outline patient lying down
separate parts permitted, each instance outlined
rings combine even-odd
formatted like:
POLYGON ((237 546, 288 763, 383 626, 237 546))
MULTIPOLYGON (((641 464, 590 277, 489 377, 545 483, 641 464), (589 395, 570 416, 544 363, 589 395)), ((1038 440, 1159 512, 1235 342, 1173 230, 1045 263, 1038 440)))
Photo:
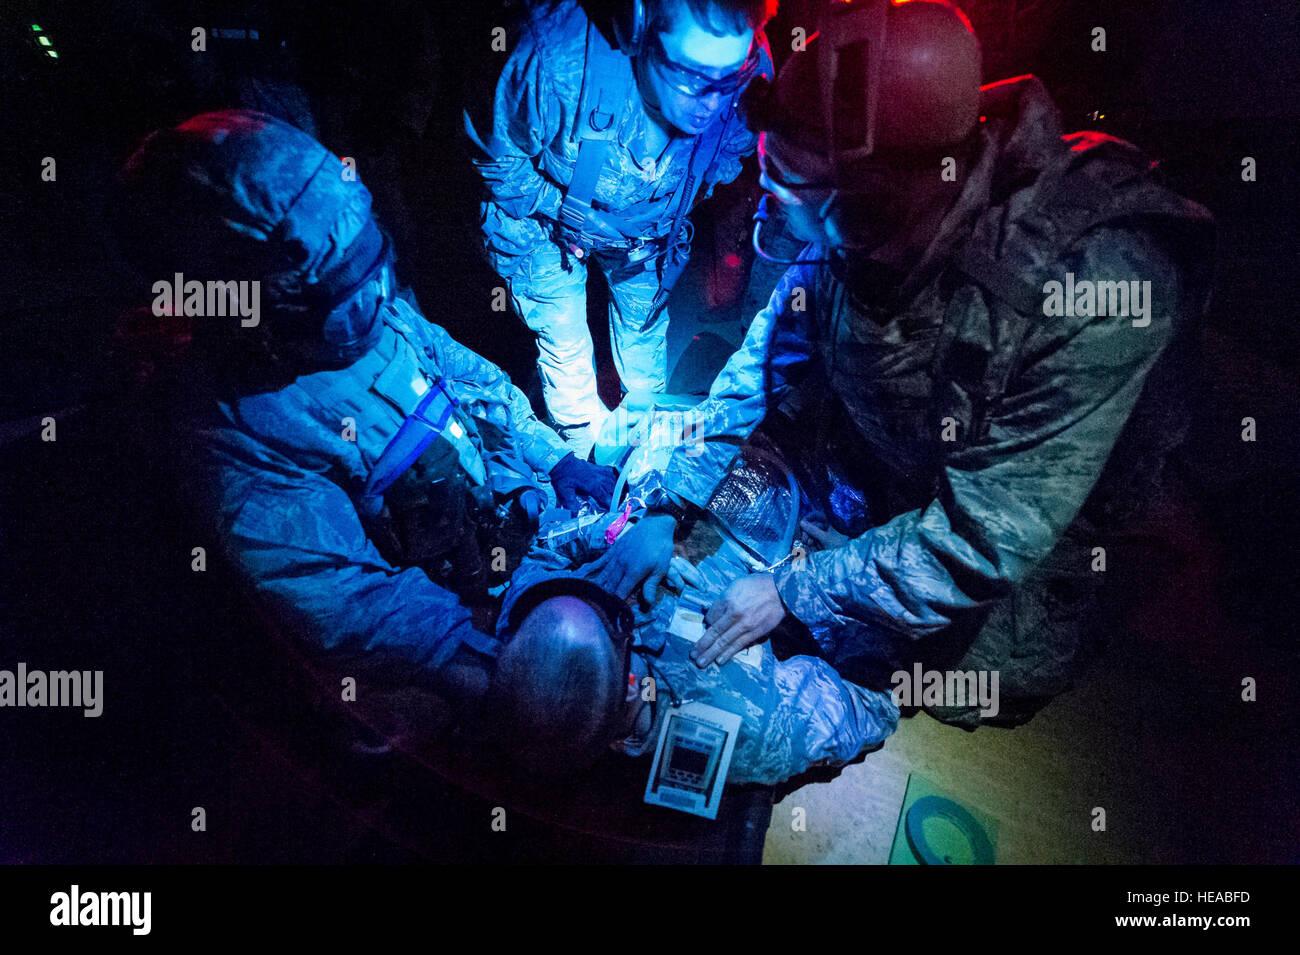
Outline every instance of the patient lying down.
POLYGON ((489 699, 494 721, 510 741, 509 750, 519 765, 531 772, 569 774, 586 768, 610 747, 633 757, 653 750, 665 719, 684 704, 703 703, 739 717, 734 753, 725 782, 777 784, 816 766, 842 765, 881 745, 895 728, 900 713, 887 692, 869 690, 843 679, 825 660, 809 655, 777 660, 768 642, 751 648, 723 666, 697 667, 688 656, 701 631, 699 611, 724 589, 727 569, 705 560, 699 567, 706 588, 660 599, 649 620, 635 627, 627 604, 580 577, 543 568, 516 576, 497 627, 504 643, 489 699))

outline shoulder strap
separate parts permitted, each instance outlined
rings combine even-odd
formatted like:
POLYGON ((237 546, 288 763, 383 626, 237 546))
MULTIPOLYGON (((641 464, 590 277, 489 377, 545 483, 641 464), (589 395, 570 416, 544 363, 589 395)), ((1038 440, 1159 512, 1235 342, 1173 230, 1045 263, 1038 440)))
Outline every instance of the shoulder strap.
POLYGON ((613 139, 617 134, 616 120, 622 107, 627 101, 626 57, 611 47, 594 23, 589 22, 587 27, 582 84, 571 136, 572 140, 599 139, 613 139))
POLYGON ((577 161, 573 175, 565 190, 565 198, 589 204, 594 194, 600 172, 613 146, 618 131, 617 120, 620 108, 627 98, 626 68, 619 53, 611 47, 595 25, 588 22, 582 85, 570 138, 579 142, 577 161))
MULTIPOLYGON (((1019 363, 1021 345, 1027 336, 1034 311, 1041 303, 1037 290, 990 256, 970 249, 969 244, 957 257, 956 267, 959 272, 1008 307, 989 309, 990 335, 993 346, 981 379, 971 383, 972 420, 968 423, 962 443, 969 444, 982 439, 1019 363)), ((945 313, 931 361, 930 374, 935 381, 942 380, 954 344, 970 320, 971 310, 948 308, 945 313)))
MULTIPOLYGON (((991 400, 1001 395, 1011 375, 1020 341, 1027 332, 1030 319, 1041 307, 1040 287, 1002 260, 997 259, 968 242, 956 255, 955 268, 964 278, 982 288, 991 296, 1008 307, 992 310, 994 352, 986 369, 982 389, 983 397, 991 400), (1009 342, 1015 342, 1015 348, 1003 347, 1009 342)), ((953 345, 965 327, 970 311, 963 309, 947 309, 940 328, 932 361, 932 373, 941 374, 953 345)))
POLYGON ((612 148, 612 139, 585 138, 580 141, 574 172, 564 193, 566 199, 590 205, 594 195, 600 173, 612 148))
MULTIPOLYGON (((1143 153, 1128 143, 1091 132, 1064 137, 1071 150, 1057 166, 1046 171, 1030 207, 1014 219, 1012 226, 1063 253, 1096 227, 1142 214, 1159 216, 1164 189, 1149 180, 1151 165, 1143 153), (1134 201, 1131 190, 1152 191, 1148 202, 1134 201)), ((960 274, 1006 307, 991 310, 995 348, 980 387, 982 402, 991 407, 1003 396, 1017 363, 1022 342, 1042 309, 1042 286, 1048 278, 1013 257, 1013 252, 998 257, 968 241, 957 255, 953 266, 960 274)), ((934 376, 941 375, 952 347, 962 331, 967 311, 953 309, 941 326, 931 367, 934 376)))

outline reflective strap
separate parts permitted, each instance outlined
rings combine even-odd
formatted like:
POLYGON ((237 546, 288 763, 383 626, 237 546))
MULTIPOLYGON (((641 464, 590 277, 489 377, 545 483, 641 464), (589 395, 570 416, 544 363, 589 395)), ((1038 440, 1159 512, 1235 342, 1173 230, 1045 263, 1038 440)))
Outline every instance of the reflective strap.
POLYGON ((379 498, 420 456, 442 433, 451 417, 457 402, 443 387, 443 378, 438 378, 411 415, 406 418, 375 464, 365 492, 367 498, 379 498), (441 397, 444 401, 436 420, 430 421, 426 414, 432 404, 441 397))
POLYGON ((609 139, 583 138, 580 143, 574 172, 565 191, 565 197, 560 210, 560 218, 563 223, 571 228, 580 230, 586 222, 580 217, 575 220, 569 212, 570 202, 579 202, 590 206, 601 170, 613 144, 609 139))

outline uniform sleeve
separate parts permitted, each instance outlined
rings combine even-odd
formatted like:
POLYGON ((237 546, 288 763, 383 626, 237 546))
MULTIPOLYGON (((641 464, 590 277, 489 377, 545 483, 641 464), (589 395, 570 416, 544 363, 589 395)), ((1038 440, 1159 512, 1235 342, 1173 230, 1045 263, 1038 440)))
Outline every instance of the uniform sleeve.
POLYGON ((777 587, 788 609, 809 626, 832 626, 857 621, 912 641, 925 638, 966 619, 1008 593, 1052 549, 1089 494, 1143 388, 1145 377, 1168 343, 1179 298, 1179 279, 1171 260, 1139 234, 1102 229, 1062 266, 1061 275, 1073 270, 1077 280, 1150 280, 1150 324, 1137 328, 1129 317, 1043 318, 1023 343, 1021 372, 1011 384, 984 440, 947 456, 939 475, 939 494, 926 507, 906 513, 836 549, 820 552, 776 570, 777 587))
POLYGON ((537 419, 527 398, 502 369, 456 341, 442 327, 429 323, 443 372, 453 379, 474 382, 475 388, 489 400, 505 408, 508 422, 524 460, 539 474, 547 474, 570 450, 555 431, 537 419))
POLYGON ((674 453, 662 477, 665 489, 703 508, 743 442, 804 372, 811 353, 809 326, 816 269, 812 266, 792 265, 776 286, 767 306, 755 317, 739 350, 733 354, 715 380, 706 399, 690 412, 686 430, 686 443, 674 453))
POLYGON ((205 511, 224 552, 242 579, 282 624, 335 657, 354 659, 369 672, 378 670, 405 681, 433 680, 462 644, 484 653, 493 654, 496 645, 473 629, 470 614, 452 593, 436 585, 418 568, 399 569, 383 559, 367 535, 347 494, 323 475, 303 470, 239 432, 222 430, 217 447, 209 446, 207 476, 218 505, 205 511))
POLYGON ((900 713, 888 692, 872 691, 844 680, 828 662, 812 656, 793 656, 775 664, 774 675, 777 703, 767 722, 757 766, 734 766, 728 781, 777 784, 817 766, 840 766, 881 745, 896 729, 900 713))
POLYGON ((562 107, 549 75, 539 39, 533 29, 525 29, 505 65, 492 95, 490 115, 477 120, 471 109, 464 112, 465 130, 471 143, 472 161, 479 171, 495 203, 513 218, 522 219, 534 215, 556 217, 563 198, 561 190, 540 174, 533 160, 558 134, 562 120, 562 107))

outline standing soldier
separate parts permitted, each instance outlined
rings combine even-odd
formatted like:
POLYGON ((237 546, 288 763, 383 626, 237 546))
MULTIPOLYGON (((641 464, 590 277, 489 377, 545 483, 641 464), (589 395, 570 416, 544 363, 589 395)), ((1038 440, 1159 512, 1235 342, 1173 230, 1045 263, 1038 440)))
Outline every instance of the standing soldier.
POLYGON ((598 397, 592 340, 586 324, 586 267, 591 261, 604 273, 610 290, 609 320, 613 357, 625 391, 662 393, 666 386, 666 298, 688 258, 691 230, 687 216, 698 194, 735 178, 756 140, 737 112, 737 99, 752 77, 771 68, 762 28, 775 11, 776 0, 633 0, 602 23, 575 0, 530 5, 522 30, 496 85, 491 118, 464 117, 487 192, 482 225, 490 259, 508 285, 516 309, 539 341, 538 365, 546 407, 559 432, 579 457, 587 456, 609 411, 598 397))

